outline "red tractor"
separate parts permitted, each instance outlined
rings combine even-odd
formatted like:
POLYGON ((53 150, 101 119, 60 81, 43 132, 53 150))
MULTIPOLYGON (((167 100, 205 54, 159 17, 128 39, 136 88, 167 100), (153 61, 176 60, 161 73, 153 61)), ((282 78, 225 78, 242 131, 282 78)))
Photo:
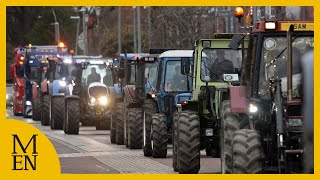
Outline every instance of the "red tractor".
POLYGON ((230 95, 231 104, 222 106, 221 134, 220 141, 223 145, 221 147, 222 173, 239 173, 243 174, 252 173, 304 173, 303 160, 305 148, 303 135, 304 125, 303 100, 302 82, 301 57, 314 48, 314 39, 313 22, 291 21, 267 21, 254 24, 252 23, 248 27, 249 32, 246 36, 242 35, 238 35, 233 38, 233 42, 234 48, 238 48, 244 38, 249 38, 249 45, 246 58, 243 62, 240 86, 236 86, 230 87, 230 95))
POLYGON ((22 107, 22 102, 23 102, 22 98, 24 94, 24 57, 25 59, 24 52, 24 48, 22 47, 18 47, 14 49, 14 63, 10 65, 10 74, 13 78, 14 79, 14 83, 13 104, 13 112, 15 116, 20 115, 22 115, 23 110, 22 107))

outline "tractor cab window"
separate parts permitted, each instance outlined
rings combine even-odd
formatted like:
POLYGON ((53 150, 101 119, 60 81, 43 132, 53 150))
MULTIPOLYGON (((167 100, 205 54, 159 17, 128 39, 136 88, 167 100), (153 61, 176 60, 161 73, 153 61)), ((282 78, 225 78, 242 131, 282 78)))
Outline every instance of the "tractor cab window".
POLYGON ((107 67, 106 64, 88 64, 86 68, 86 69, 83 70, 82 79, 83 84, 86 84, 88 87, 91 83, 95 82, 98 82, 103 83, 103 79, 102 78, 106 76, 106 71, 107 67))
POLYGON ((107 86, 113 86, 114 85, 113 82, 113 77, 112 70, 109 68, 107 68, 105 72, 106 72, 106 74, 103 78, 103 83, 107 86))
POLYGON ((165 91, 168 92, 187 92, 191 90, 192 88, 192 77, 189 76, 191 75, 187 75, 181 74, 181 61, 176 60, 174 61, 169 61, 166 63, 165 76, 165 91), (188 84, 189 84, 189 88, 188 89, 188 84))
MULTIPOLYGON (((265 37, 263 42, 260 67, 259 82, 259 86, 258 93, 261 97, 266 98, 270 97, 269 89, 270 91, 270 79, 281 78, 281 85, 282 95, 286 98, 287 84, 287 50, 287 39, 284 35, 283 37, 265 37)), ((301 97, 301 80, 302 76, 301 72, 301 57, 309 50, 313 49, 314 39, 313 37, 293 37, 294 40, 292 46, 292 67, 293 97, 301 97)))
POLYGON ((155 89, 157 77, 157 66, 158 68, 157 64, 159 63, 148 63, 147 65, 146 63, 145 75, 147 86, 153 89, 155 89))
POLYGON ((242 58, 242 53, 241 49, 237 50, 227 49, 204 49, 202 52, 201 73, 201 80, 203 81, 216 82, 223 82, 223 74, 236 74, 238 73, 241 66, 242 58))

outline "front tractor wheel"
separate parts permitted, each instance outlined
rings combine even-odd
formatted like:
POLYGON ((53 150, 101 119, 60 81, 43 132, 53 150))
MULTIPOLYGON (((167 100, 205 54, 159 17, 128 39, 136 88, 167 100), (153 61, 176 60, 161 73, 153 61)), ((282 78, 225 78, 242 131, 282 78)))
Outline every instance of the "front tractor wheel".
POLYGON ((124 143, 124 105, 121 101, 121 103, 117 103, 116 106, 115 114, 116 114, 116 144, 121 145, 125 144, 124 143))
POLYGON ((49 95, 44 95, 42 99, 42 103, 43 107, 42 105, 41 120, 41 124, 44 126, 48 126, 49 124, 51 115, 50 114, 51 98, 49 95))
POLYGON ((260 140, 260 136, 258 134, 255 130, 242 129, 237 131, 236 131, 233 136, 232 143, 232 150, 233 160, 232 173, 235 174, 252 174, 261 173, 262 171, 262 163, 263 155, 262 148, 260 140))
POLYGON ((32 104, 32 119, 36 121, 40 121, 41 119, 41 107, 42 107, 40 99, 37 99, 33 101, 32 104))
POLYGON ((51 102, 52 100, 51 105, 52 116, 51 121, 51 129, 55 130, 56 129, 62 130, 63 129, 64 115, 64 106, 65 108, 64 100, 64 96, 53 96, 51 102))
POLYGON ((152 156, 155 158, 166 158, 167 154, 167 139, 168 141, 167 135, 166 116, 163 114, 157 113, 152 116, 152 139, 153 151, 152 156))
POLYGON ((248 129, 249 127, 249 122, 247 118, 243 117, 242 118, 239 114, 233 113, 231 111, 231 105, 229 100, 225 100, 222 104, 222 109, 221 126, 220 139, 221 165, 221 169, 223 174, 227 173, 231 173, 232 163, 232 143, 231 145, 233 134, 236 130, 243 129, 248 129))
POLYGON ((178 127, 178 137, 179 135, 178 150, 177 152, 178 156, 178 170, 180 174, 197 174, 200 168, 200 121, 197 112, 193 111, 184 111, 179 114, 178 127))
POLYGON ((79 134, 79 127, 80 111, 80 103, 78 99, 66 99, 66 107, 64 125, 63 127, 65 134, 79 134))
POLYGON ((152 116, 154 114, 158 112, 158 110, 157 103, 152 99, 146 99, 144 103, 144 107, 143 122, 143 152, 146 157, 152 156, 151 135, 150 137, 151 132, 152 116))
POLYGON ((142 109, 136 108, 129 108, 128 111, 127 124, 128 122, 128 147, 131 149, 141 149, 143 144, 143 124, 142 113, 142 109))

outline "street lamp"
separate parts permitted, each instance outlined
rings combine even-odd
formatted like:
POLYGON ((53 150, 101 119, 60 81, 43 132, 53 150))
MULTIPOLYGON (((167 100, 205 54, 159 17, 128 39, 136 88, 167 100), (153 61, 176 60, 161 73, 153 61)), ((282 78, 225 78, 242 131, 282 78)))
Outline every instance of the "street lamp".
POLYGON ((78 55, 78 50, 77 52, 78 48, 78 38, 79 34, 80 22, 80 17, 78 16, 71 16, 70 19, 77 20, 77 24, 76 39, 75 54, 78 55))

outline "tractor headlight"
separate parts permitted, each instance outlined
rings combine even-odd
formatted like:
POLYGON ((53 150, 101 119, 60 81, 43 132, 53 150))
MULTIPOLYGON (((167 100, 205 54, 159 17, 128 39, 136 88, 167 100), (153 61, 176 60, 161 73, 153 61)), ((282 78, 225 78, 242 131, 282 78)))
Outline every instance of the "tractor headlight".
POLYGON ((93 104, 96 102, 96 99, 93 97, 90 98, 90 103, 93 104))
POLYGON ((258 110, 257 106, 254 104, 250 103, 249 108, 249 112, 252 113, 256 113, 258 110))
POLYGON ((99 98, 99 102, 100 104, 105 106, 106 105, 108 104, 108 98, 105 96, 103 96, 99 98))
POLYGON ((26 101, 26 105, 29 106, 31 105, 31 102, 30 101, 26 101))
POLYGON ((66 85, 66 82, 64 81, 59 81, 59 85, 63 87, 67 86, 66 85))
POLYGON ((6 94, 6 98, 7 100, 9 96, 7 95, 9 94, 6 94))

